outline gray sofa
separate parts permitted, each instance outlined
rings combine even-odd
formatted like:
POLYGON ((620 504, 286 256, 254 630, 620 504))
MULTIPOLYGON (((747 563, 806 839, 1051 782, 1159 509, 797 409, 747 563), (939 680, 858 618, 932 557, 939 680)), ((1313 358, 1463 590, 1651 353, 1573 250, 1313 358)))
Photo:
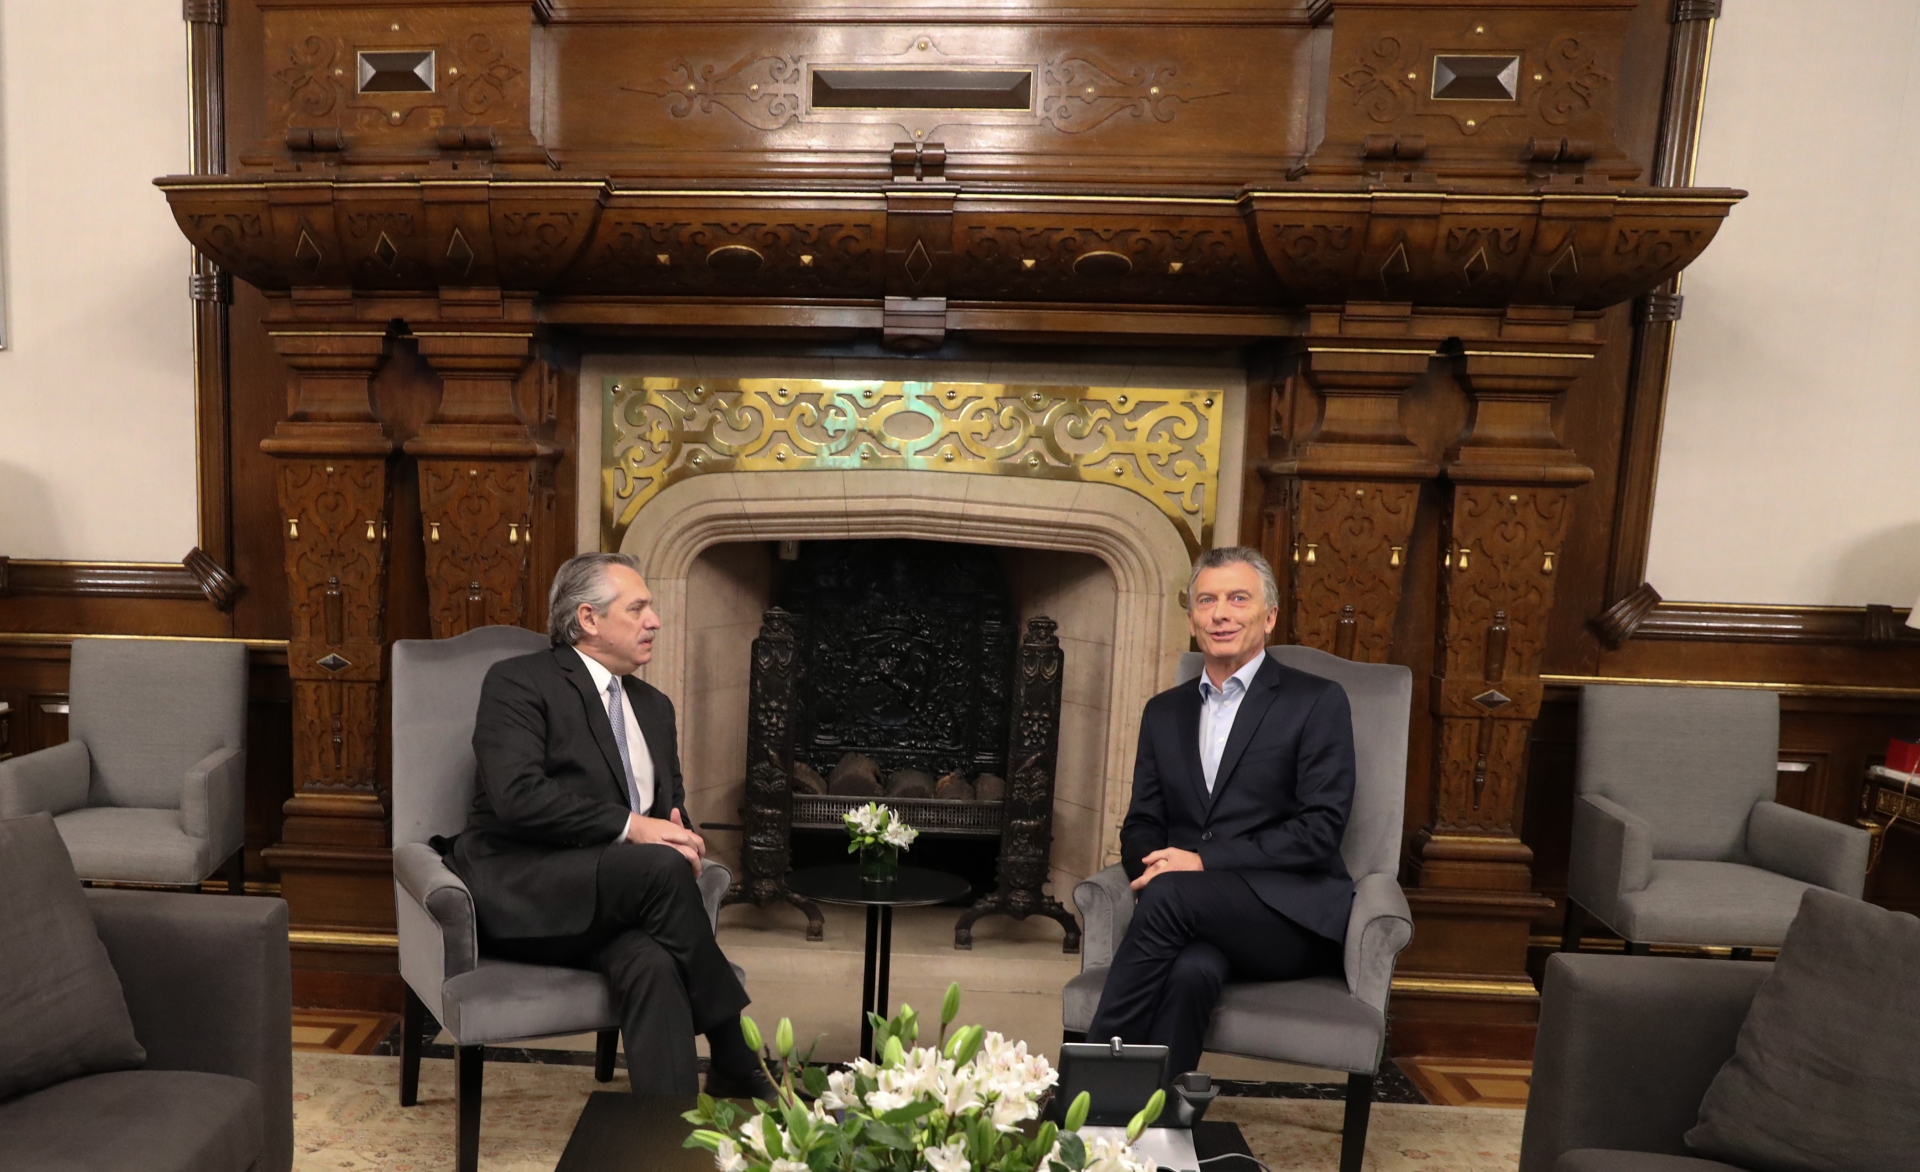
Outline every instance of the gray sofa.
POLYGON ((143 1068, 81 1076, 0 1102, 0 1168, 38 1172, 287 1172, 292 1166, 291 997, 286 905, 276 898, 208 898, 182 893, 96 889, 85 892, 88 909, 121 984, 137 1038, 148 1056, 143 1068))
POLYGON ((1558 954, 1549 958, 1518 1172, 1741 1172, 1733 1165, 1690 1156, 1682 1137, 1697 1121, 1707 1089, 1733 1052, 1755 994, 1774 966, 1755 962, 1585 954, 1558 954))

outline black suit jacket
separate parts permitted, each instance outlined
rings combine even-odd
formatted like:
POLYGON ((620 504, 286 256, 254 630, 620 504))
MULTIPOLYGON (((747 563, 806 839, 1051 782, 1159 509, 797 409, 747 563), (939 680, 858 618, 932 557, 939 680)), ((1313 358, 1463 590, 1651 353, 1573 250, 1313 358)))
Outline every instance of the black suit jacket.
POLYGON ((1169 846, 1199 853, 1205 869, 1240 873, 1264 903, 1305 928, 1334 941, 1344 941, 1354 886, 1339 853, 1356 785, 1350 707, 1343 687, 1330 680, 1290 668, 1267 656, 1242 699, 1209 796, 1198 750, 1202 702, 1197 681, 1188 681, 1152 698, 1144 710, 1131 805, 1120 833, 1123 863, 1130 879, 1143 873, 1143 855, 1169 846))
MULTIPOLYGON (((472 891, 482 933, 495 938, 567 936, 587 931, 595 910, 597 869, 601 853, 622 834, 630 809, 611 724, 590 672, 573 647, 563 646, 501 661, 490 669, 482 686, 473 739, 478 781, 466 829, 453 840, 447 861, 472 891)), ((689 828, 672 704, 659 690, 629 676, 623 688, 652 758, 655 781, 651 816, 665 818, 676 807, 689 828)))

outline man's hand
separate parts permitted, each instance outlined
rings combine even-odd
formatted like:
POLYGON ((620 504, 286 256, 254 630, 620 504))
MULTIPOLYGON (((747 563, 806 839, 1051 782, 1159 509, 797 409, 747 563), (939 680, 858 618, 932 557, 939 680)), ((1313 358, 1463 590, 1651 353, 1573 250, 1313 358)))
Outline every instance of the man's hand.
POLYGON ((669 821, 630 813, 626 833, 626 840, 635 843, 657 843, 673 847, 687 858, 697 877, 702 872, 705 847, 703 838, 682 824, 679 809, 671 810, 669 821))
POLYGON ((1200 871, 1205 869, 1200 855, 1194 852, 1169 847, 1156 850, 1144 856, 1142 861, 1146 867, 1140 877, 1130 883, 1131 890, 1139 891, 1158 875, 1170 871, 1200 871))

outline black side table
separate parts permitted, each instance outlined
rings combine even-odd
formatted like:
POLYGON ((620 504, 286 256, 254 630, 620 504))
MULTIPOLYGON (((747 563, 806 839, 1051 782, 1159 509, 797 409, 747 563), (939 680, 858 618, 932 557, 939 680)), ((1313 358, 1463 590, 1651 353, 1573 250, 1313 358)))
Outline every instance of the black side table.
POLYGON ((941 904, 967 895, 971 885, 955 876, 918 867, 900 866, 898 878, 882 889, 863 884, 856 864, 797 869, 786 876, 786 887, 797 894, 823 903, 866 907, 866 926, 860 1054, 875 1060, 870 1013, 888 1016, 892 913, 893 908, 941 904))

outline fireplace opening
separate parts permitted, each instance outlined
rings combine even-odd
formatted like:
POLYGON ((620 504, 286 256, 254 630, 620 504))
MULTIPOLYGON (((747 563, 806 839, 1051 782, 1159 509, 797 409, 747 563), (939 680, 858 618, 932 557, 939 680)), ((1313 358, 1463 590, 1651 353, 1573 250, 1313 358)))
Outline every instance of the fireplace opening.
POLYGON ((787 868, 849 862, 841 816, 867 801, 886 801, 922 834, 903 862, 960 875, 974 887, 966 909, 957 913, 956 947, 969 947, 973 921, 987 915, 1043 916, 1061 923, 1064 947, 1077 949, 1078 925, 1056 895, 1095 867, 1116 586, 1103 561, 1081 553, 907 539, 729 543, 704 550, 688 580, 689 680, 687 770, 695 817, 739 829, 732 902, 795 905, 809 916, 808 937, 818 938, 823 912, 783 890, 787 868))

